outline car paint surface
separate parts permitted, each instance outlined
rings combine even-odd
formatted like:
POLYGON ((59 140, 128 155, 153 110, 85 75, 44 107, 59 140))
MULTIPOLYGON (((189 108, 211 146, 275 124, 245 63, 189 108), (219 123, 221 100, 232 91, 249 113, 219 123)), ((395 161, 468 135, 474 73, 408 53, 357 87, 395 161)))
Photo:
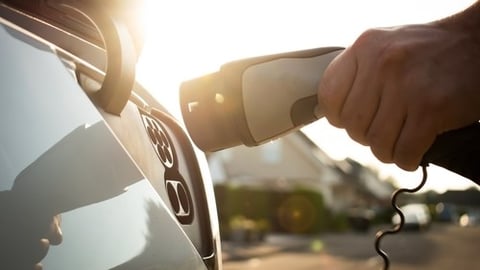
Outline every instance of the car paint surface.
MULTIPOLYGON (((35 182, 30 191, 31 196, 23 198, 23 203, 31 204, 40 209, 49 209, 72 199, 73 197, 86 200, 80 204, 71 206, 61 213, 61 223, 64 239, 61 245, 52 247, 42 263, 46 269, 207 269, 202 257, 170 209, 169 203, 159 194, 158 189, 144 175, 117 181, 121 177, 80 182, 82 175, 67 175, 62 179, 47 179, 43 183, 35 182), (100 193, 113 191, 100 199, 91 195, 89 191, 100 193), (48 202, 38 198, 49 198, 48 202), (61 197, 51 196, 63 193, 61 197), (104 187, 100 192, 98 186, 104 187)), ((15 186, 15 181, 24 169, 40 160, 42 155, 54 147, 78 127, 93 125, 99 123, 108 126, 103 116, 76 82, 75 75, 65 62, 61 60, 50 46, 35 40, 8 26, 7 22, 0 20, 0 41, 0 58, 3 62, 0 66, 0 80, 2 87, 0 94, 0 121, 2 128, 0 135, 0 191, 8 190, 15 186)), ((124 159, 124 166, 141 171, 134 159, 124 159)), ((92 144, 93 151, 102 140, 78 141, 74 143, 92 144)), ((101 166, 110 160, 99 160, 92 165, 101 166)), ((75 167, 75 152, 70 162, 62 161, 75 167)), ((109 138, 121 144, 112 132, 109 138)), ((112 175, 118 174, 122 170, 112 171, 112 175)), ((50 170, 57 170, 53 164, 50 170)), ((135 176, 139 172, 129 172, 135 176)))

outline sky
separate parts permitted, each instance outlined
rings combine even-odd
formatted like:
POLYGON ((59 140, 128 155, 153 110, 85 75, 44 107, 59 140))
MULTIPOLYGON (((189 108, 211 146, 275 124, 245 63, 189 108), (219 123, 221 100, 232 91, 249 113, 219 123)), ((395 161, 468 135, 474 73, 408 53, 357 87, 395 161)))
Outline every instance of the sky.
MULTIPOLYGON (((284 52, 331 46, 348 46, 364 31, 370 28, 430 22, 450 15, 460 11, 472 4, 474 0, 339 0, 205 0, 183 0, 169 1, 145 0, 144 17, 146 41, 143 53, 137 67, 137 78, 177 116, 181 118, 178 105, 178 90, 181 82, 217 70, 223 63, 242 58, 284 52)), ((378 170, 381 176, 394 178, 400 186, 415 187, 421 178, 420 172, 404 172, 393 165, 383 164, 375 159, 368 148, 353 142, 344 131, 330 126, 326 120, 322 119, 304 128, 303 131, 329 155, 336 160, 350 157, 365 165, 378 170)), ((424 190, 434 190, 442 192, 448 189, 463 189, 472 186, 470 181, 446 170, 431 165, 428 170, 429 177, 424 190)))

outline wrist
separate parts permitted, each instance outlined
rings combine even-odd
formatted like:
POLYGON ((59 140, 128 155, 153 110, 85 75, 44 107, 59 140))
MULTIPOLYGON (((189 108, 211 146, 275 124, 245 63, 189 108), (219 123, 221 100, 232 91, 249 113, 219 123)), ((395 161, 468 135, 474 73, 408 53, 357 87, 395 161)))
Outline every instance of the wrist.
POLYGON ((448 17, 432 23, 432 24, 440 27, 446 30, 466 34, 480 42, 480 0, 479 0, 466 9, 458 13, 448 17))

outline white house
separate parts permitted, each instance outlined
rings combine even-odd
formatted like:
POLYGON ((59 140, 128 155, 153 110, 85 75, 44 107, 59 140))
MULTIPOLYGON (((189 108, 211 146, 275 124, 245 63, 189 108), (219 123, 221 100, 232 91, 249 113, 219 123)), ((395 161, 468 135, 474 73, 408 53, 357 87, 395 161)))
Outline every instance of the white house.
POLYGON ((365 191, 371 191, 382 187, 379 197, 390 194, 384 190, 376 175, 366 169, 361 170, 358 176, 363 178, 352 184, 353 173, 358 172, 351 169, 355 166, 350 162, 333 160, 306 136, 300 132, 295 132, 276 140, 257 147, 240 146, 208 154, 208 160, 214 184, 227 182, 234 185, 243 185, 279 189, 290 189, 301 186, 316 190, 323 195, 326 205, 334 211, 343 210, 354 205, 361 200, 356 197, 378 197, 374 194, 365 194, 365 191), (359 188, 359 184, 364 186, 359 188))

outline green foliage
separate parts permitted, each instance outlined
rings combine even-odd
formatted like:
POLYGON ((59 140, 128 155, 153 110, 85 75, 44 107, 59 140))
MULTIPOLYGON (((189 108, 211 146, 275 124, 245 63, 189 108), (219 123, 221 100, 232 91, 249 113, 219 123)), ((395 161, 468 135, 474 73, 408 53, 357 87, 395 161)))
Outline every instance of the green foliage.
POLYGON ((302 234, 314 234, 329 231, 345 231, 348 227, 348 222, 344 215, 333 215, 325 205, 322 195, 315 191, 303 188, 298 188, 292 191, 277 191, 225 185, 216 185, 215 192, 220 223, 223 236, 228 238, 233 229, 244 228, 242 229, 266 232, 270 231, 302 234))

